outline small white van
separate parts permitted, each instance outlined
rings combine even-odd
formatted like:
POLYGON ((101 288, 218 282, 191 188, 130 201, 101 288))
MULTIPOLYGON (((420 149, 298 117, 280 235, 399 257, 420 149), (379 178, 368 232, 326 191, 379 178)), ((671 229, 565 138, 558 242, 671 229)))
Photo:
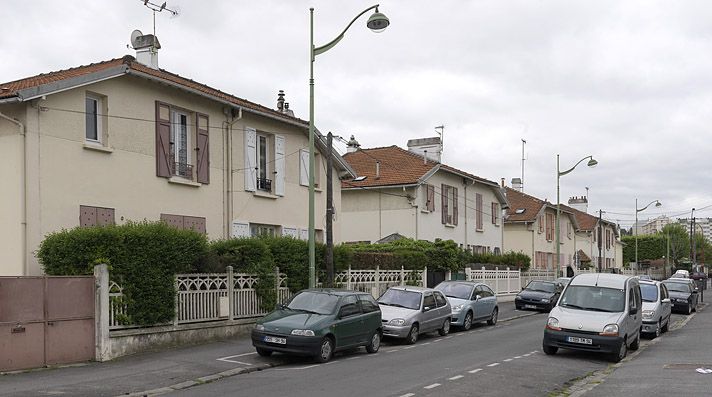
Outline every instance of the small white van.
POLYGON ((572 278, 557 304, 549 314, 543 340, 543 351, 548 355, 554 355, 560 348, 596 352, 608 354, 612 361, 618 362, 626 356, 628 349, 637 350, 639 346, 642 321, 642 301, 639 283, 636 278, 624 275, 603 273, 579 274, 572 278))

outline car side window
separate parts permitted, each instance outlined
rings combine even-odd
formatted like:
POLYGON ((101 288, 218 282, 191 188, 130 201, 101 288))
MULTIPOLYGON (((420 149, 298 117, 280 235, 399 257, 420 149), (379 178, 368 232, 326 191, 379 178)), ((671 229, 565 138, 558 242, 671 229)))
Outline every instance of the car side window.
POLYGON ((476 300, 476 299, 478 295, 481 297, 483 296, 482 291, 482 286, 478 285, 479 286, 476 286, 472 294, 472 300, 476 300))
POLYGON ((495 295, 493 291, 488 287, 486 286, 481 286, 482 294, 483 297, 491 297, 495 295))
POLYGON ((435 308, 436 304, 435 299, 432 293, 428 293, 424 295, 423 304, 423 308, 428 307, 431 309, 435 308))
POLYGON ((369 295, 359 295, 358 298, 363 312, 366 313, 374 312, 379 310, 379 307, 377 303, 373 297, 369 295))
POLYGON ((636 307, 639 308, 642 306, 642 296, 641 291, 639 286, 636 286, 634 289, 634 293, 635 297, 636 307))
POLYGON ((354 295, 349 295, 342 298, 342 304, 339 313, 341 317, 347 317, 359 314, 361 313, 361 309, 358 303, 358 298, 354 295))
POLYGON ((447 305, 447 301, 445 297, 438 291, 437 291, 433 293, 438 307, 442 307, 447 305))
POLYGON ((628 294, 629 296, 629 310, 633 310, 637 308, 635 301, 635 297, 634 290, 633 288, 629 288, 628 294))
POLYGON ((669 295, 668 296, 668 291, 665 285, 664 284, 660 284, 660 290, 661 292, 660 296, 660 300, 667 299, 669 295))

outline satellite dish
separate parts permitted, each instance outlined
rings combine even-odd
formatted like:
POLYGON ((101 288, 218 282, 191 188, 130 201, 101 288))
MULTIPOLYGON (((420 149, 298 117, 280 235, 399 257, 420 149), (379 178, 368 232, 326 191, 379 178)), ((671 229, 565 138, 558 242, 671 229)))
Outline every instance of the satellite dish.
POLYGON ((137 41, 139 37, 143 36, 143 34, 140 30, 136 29, 131 34, 131 43, 133 47, 137 47, 138 46, 138 42, 137 41))

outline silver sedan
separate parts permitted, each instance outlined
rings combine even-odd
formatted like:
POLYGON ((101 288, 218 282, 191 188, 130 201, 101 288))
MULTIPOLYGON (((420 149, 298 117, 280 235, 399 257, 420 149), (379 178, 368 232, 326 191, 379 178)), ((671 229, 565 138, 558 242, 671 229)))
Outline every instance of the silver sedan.
POLYGON ((429 288, 405 286, 390 287, 378 300, 382 315, 383 335, 398 338, 404 338, 407 344, 412 344, 416 342, 420 334, 436 331, 443 336, 449 333, 450 327, 451 308, 449 303, 441 292, 429 288))
POLYGON ((437 285, 435 289, 442 292, 448 300, 452 308, 452 325, 460 327, 465 330, 469 330, 474 322, 486 321, 491 325, 496 324, 498 316, 498 305, 495 293, 485 284, 477 282, 465 281, 444 281, 437 285))

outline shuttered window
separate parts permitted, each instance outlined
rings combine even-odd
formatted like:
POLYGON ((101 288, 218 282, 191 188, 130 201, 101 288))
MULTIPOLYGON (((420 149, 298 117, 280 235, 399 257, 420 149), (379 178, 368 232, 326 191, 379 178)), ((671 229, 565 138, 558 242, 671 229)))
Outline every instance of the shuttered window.
POLYGON ((208 184, 210 180, 209 173, 210 166, 209 145, 209 119, 207 115, 177 108, 165 103, 156 101, 156 136, 155 140, 156 172, 156 176, 168 178, 177 176, 204 184, 208 184))
POLYGON ((553 214, 547 213, 546 215, 545 213, 546 219, 546 240, 549 241, 553 241, 555 232, 555 219, 553 214))
POLYGON ((206 234, 206 217, 199 217, 179 215, 169 214, 160 214, 160 220, 164 222, 170 226, 180 230, 193 230, 202 234, 206 234))
POLYGON ((496 225, 497 226, 499 225, 500 211, 499 207, 499 203, 493 202, 491 204, 491 214, 492 224, 496 225))
POLYGON ((543 215, 542 217, 541 215, 537 217, 538 225, 538 233, 540 233, 540 234, 544 232, 544 222, 543 215))
POLYGON ((210 175, 209 171, 210 167, 209 148, 209 120, 207 115, 203 114, 197 114, 196 131, 196 166, 197 182, 205 184, 209 184, 210 180, 210 175))
POLYGON ((112 208, 89 206, 80 205, 79 225, 82 227, 101 226, 106 225, 115 225, 115 210, 112 208))
POLYGON ((478 231, 482 231, 483 229, 483 198, 482 194, 478 193, 476 193, 476 230, 478 231))
POLYGON ((458 225, 458 220, 458 189, 452 186, 441 184, 442 215, 442 223, 449 225, 458 225))
POLYGON ((286 148, 285 137, 280 135, 275 135, 275 158, 274 165, 275 169, 274 174, 274 194, 278 196, 284 196, 285 194, 285 156, 286 148))
POLYGON ((425 186, 425 206, 426 210, 430 212, 434 212, 435 210, 435 186, 427 184, 425 186))
POLYGON ((309 151, 302 149, 300 152, 299 160, 300 178, 300 185, 305 186, 309 186, 309 151))
POLYGON ((449 211, 448 198, 447 200, 448 194, 449 186, 445 184, 441 184, 441 224, 450 224, 449 211))

